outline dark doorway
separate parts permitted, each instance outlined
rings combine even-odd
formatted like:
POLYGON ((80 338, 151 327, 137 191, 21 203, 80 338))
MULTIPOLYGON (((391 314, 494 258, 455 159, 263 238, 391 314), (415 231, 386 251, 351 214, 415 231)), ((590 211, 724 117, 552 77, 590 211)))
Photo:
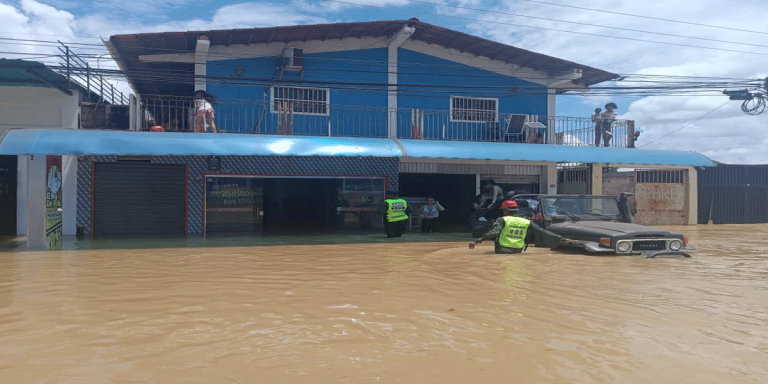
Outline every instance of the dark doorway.
POLYGON ((468 224, 469 217, 473 210, 472 204, 474 203, 476 194, 476 175, 429 174, 401 173, 399 177, 399 195, 409 197, 423 197, 434 196, 446 209, 441 215, 441 221, 446 230, 464 230, 468 224))
POLYGON ((314 231, 332 229, 334 224, 336 215, 337 187, 338 179, 304 178, 270 178, 264 180, 264 232, 288 232, 296 235, 299 231, 310 230, 314 231))
POLYGON ((17 156, 0 156, 0 236, 15 236, 17 233, 17 185, 17 156))

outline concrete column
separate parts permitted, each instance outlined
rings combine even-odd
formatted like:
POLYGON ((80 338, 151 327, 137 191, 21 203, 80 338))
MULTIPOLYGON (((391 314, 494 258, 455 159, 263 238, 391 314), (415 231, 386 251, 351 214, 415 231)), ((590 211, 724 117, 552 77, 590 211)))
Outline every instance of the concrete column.
POLYGON ((479 174, 475 174, 476 182, 476 195, 479 195, 481 192, 481 184, 480 186, 481 180, 481 175, 479 174))
POLYGON ((206 91, 207 81, 206 77, 207 73, 207 58, 210 45, 210 41, 206 35, 198 36, 194 57, 195 65, 195 91, 206 91))
POLYGON ((398 48, 415 32, 415 28, 406 25, 390 38, 387 49, 388 55, 388 96, 387 100, 388 110, 388 117, 387 121, 388 131, 388 137, 393 138, 397 138, 397 124, 398 92, 397 88, 398 78, 398 48))
POLYGON ((540 191, 545 194, 552 195, 557 194, 558 172, 557 167, 557 163, 554 162, 549 164, 542 167, 542 175, 540 183, 540 191))
POLYGON ((33 249, 47 249, 46 235, 46 156, 30 156, 27 165, 26 218, 26 232, 28 248, 33 249))
POLYGON ((27 204, 28 176, 27 178, 28 170, 28 162, 29 156, 18 155, 17 182, 17 236, 26 236, 27 232, 27 204))
POLYGON ((555 143, 555 128, 554 124, 556 113, 556 89, 552 88, 547 88, 547 120, 543 123, 547 125, 547 143, 550 144, 555 143))
POLYGON ((603 195, 603 163, 591 163, 591 195, 603 195))
POLYGON ((62 234, 65 236, 76 236, 76 231, 77 194, 77 172, 78 156, 62 156, 62 234))
POLYGON ((698 225, 698 187, 697 170, 693 167, 687 167, 687 194, 688 192, 687 201, 687 225, 698 225))

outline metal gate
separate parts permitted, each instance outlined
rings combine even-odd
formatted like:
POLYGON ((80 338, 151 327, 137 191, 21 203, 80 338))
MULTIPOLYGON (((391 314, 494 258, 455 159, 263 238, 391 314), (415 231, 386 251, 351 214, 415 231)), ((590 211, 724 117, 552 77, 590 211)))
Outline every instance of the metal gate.
POLYGON ((687 205, 686 170, 636 170, 635 175, 636 179, 635 192, 636 210, 635 219, 637 223, 647 225, 683 225, 687 223, 687 216, 686 209, 687 205))
POLYGON ((126 161, 110 163, 95 163, 93 203, 93 230, 95 235, 158 234, 170 234, 183 235, 186 231, 186 165, 153 164, 149 162, 126 161))
POLYGON ((557 194, 591 194, 591 169, 589 166, 564 164, 559 164, 558 169, 558 173, 557 194))

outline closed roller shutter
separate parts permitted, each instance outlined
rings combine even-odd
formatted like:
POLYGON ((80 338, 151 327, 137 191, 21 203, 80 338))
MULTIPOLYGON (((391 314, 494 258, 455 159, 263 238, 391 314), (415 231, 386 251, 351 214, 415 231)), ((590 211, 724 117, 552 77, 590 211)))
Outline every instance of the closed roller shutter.
POLYGON ((152 234, 185 234, 185 223, 186 195, 185 191, 186 169, 184 165, 174 165, 154 164, 147 162, 117 162, 115 163, 96 163, 94 179, 94 234, 99 235, 152 234))

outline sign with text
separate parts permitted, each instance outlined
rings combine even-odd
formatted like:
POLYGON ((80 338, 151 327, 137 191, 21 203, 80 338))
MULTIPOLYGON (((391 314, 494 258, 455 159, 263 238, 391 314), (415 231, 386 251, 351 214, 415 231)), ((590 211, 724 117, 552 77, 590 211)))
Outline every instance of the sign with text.
POLYGON ((62 156, 52 155, 48 155, 46 161, 46 242, 49 249, 61 249, 62 243, 62 168, 62 156))

